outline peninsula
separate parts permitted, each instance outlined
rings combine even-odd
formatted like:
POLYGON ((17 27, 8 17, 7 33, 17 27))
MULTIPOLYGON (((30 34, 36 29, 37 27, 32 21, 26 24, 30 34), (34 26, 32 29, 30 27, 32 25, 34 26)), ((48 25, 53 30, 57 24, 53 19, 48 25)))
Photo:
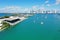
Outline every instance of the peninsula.
POLYGON ((6 16, 0 17, 0 31, 4 31, 2 30, 9 28, 11 26, 13 26, 21 22, 26 19, 29 19, 27 18, 33 15, 31 14, 14 14, 10 16, 6 16))

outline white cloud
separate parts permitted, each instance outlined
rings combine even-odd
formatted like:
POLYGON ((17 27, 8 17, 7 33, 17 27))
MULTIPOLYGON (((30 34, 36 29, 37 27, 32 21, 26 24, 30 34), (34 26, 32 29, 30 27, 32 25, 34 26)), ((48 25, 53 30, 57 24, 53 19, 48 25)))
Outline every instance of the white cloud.
POLYGON ((32 6, 32 10, 37 11, 39 7, 40 6, 32 6))
POLYGON ((50 2, 48 1, 48 0, 44 2, 46 3, 50 2))
POLYGON ((52 5, 48 4, 46 5, 49 7, 52 5))
POLYGON ((45 5, 49 7, 51 6, 53 6, 48 3, 51 1, 47 0, 45 1, 45 5))
POLYGON ((56 5, 60 4, 60 0, 56 0, 56 5))
POLYGON ((32 6, 32 9, 35 10, 37 9, 37 6, 32 6))
MULTIPOLYGON (((25 12, 30 13, 30 10, 32 9, 28 8, 23 8, 19 6, 7 6, 3 8, 0 8, 0 13, 27 13, 25 12)), ((34 8, 35 8, 35 7, 34 6, 34 8)))
POLYGON ((33 6, 33 8, 36 8, 38 6, 33 6))
POLYGON ((46 10, 44 6, 43 6, 39 8, 41 9, 39 10, 46 10))
POLYGON ((30 13, 30 10, 32 10, 28 8, 24 8, 23 12, 26 13, 30 13))
POLYGON ((21 10, 22 9, 18 6, 7 6, 5 7, 0 9, 0 12, 3 13, 19 13, 21 10))

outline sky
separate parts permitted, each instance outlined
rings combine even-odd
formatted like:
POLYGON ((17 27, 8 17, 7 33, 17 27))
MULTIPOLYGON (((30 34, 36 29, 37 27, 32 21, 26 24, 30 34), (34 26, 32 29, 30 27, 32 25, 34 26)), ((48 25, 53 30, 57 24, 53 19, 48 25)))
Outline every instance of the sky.
POLYGON ((16 12, 22 12, 23 10, 26 11, 33 9, 36 10, 38 9, 51 10, 53 9, 54 11, 54 9, 59 10, 60 10, 60 0, 0 0, 0 12, 13 12, 11 11, 16 12))

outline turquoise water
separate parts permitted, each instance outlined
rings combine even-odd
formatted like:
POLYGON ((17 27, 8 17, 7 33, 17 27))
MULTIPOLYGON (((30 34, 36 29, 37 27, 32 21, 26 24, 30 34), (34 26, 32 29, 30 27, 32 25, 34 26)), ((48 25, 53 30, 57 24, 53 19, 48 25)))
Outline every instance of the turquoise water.
POLYGON ((30 17, 22 22, 18 24, 13 27, 8 29, 1 32, 0 33, 0 40, 60 40, 60 15, 54 14, 35 14, 34 16, 30 17), (43 22, 43 24, 40 23, 43 22))

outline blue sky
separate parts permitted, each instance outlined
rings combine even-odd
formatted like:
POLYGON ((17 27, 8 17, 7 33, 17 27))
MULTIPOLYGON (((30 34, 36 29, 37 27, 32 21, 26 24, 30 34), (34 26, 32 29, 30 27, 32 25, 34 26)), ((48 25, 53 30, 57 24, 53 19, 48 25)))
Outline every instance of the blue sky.
MULTIPOLYGON (((43 3, 44 5, 47 0, 4 0, 0 0, 0 7, 10 6, 14 5, 12 6, 18 6, 27 7, 31 7, 35 5, 37 5, 41 6, 43 3)), ((48 0, 49 1, 48 4, 54 4, 56 0, 48 0)))
POLYGON ((1 9, 5 8, 9 6, 9 7, 13 6, 18 7, 27 8, 38 7, 38 8, 42 7, 48 9, 60 9, 60 0, 0 0, 0 9, 1 9))

